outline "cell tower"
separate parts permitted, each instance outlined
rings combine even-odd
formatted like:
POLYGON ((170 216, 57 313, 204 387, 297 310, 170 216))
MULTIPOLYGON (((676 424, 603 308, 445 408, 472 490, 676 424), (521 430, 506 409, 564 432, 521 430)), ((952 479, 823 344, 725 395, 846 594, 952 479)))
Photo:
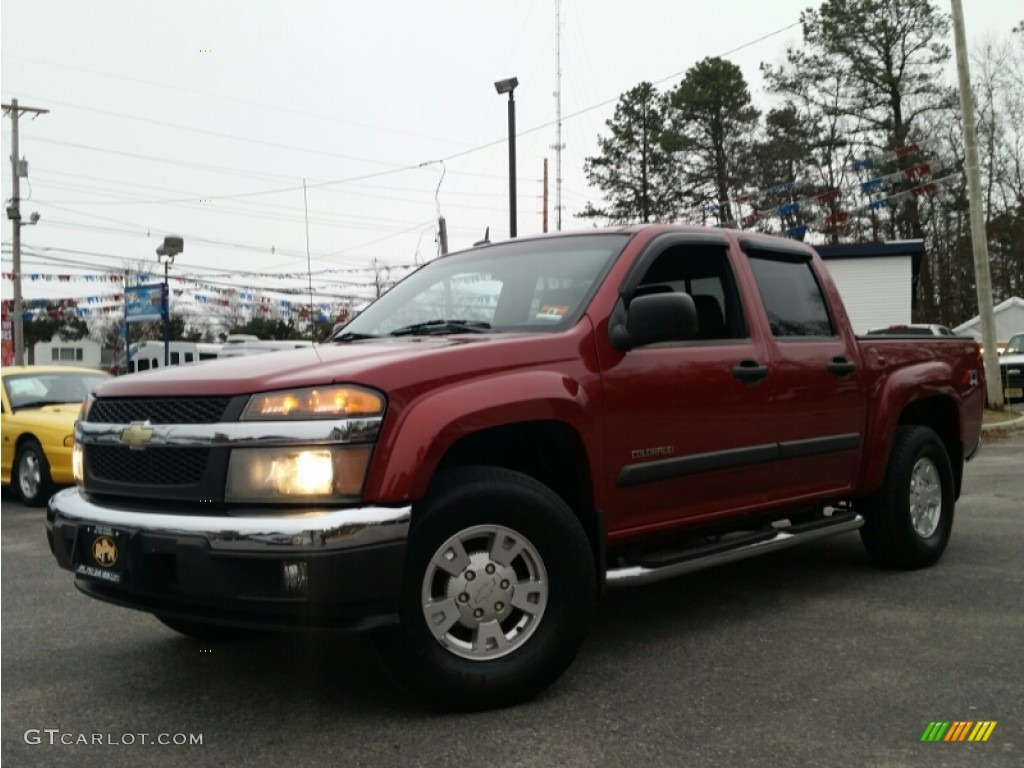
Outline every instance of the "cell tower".
POLYGON ((562 151, 565 147, 562 138, 561 70, 560 47, 561 28, 560 13, 561 0, 555 0, 555 23, 556 89, 553 95, 556 99, 556 143, 550 146, 556 150, 556 189, 555 200, 556 222, 556 231, 562 231, 562 198, 561 194, 562 182, 562 151))

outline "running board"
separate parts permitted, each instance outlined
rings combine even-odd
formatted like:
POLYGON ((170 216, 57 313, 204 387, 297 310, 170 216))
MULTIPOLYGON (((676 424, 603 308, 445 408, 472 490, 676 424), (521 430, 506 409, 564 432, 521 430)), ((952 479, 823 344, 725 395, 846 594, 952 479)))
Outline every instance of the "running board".
POLYGON ((610 569, 606 574, 606 585, 611 588, 641 585, 712 567, 737 561, 765 553, 832 536, 854 531, 862 527, 864 520, 860 514, 845 514, 833 523, 827 518, 809 524, 777 529, 776 535, 751 542, 743 540, 724 550, 719 549, 701 556, 689 557, 658 567, 649 567, 633 564, 610 569))

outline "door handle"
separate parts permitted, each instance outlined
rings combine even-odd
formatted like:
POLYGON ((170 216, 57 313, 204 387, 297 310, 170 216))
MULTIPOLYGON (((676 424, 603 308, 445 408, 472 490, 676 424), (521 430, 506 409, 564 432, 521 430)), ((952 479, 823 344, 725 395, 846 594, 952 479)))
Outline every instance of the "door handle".
POLYGON ((840 356, 832 359, 827 366, 828 371, 839 378, 845 378, 852 374, 856 368, 856 364, 840 356))
POLYGON ((759 364, 756 360, 750 359, 744 359, 734 366, 732 370, 733 376, 744 383, 751 384, 756 384, 769 375, 769 368, 759 364))

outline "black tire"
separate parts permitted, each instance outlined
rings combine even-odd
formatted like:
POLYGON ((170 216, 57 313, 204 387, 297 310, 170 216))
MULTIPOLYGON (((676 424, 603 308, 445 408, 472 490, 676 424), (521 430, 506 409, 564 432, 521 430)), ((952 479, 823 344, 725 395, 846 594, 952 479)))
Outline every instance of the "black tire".
POLYGON ((546 486, 520 473, 498 468, 468 467, 440 478, 413 516, 400 603, 400 628, 380 638, 387 664, 403 686, 435 708, 458 711, 476 711, 509 706, 530 699, 556 681, 569 666, 583 643, 596 604, 597 586, 593 555, 583 527, 565 502, 546 486), (436 634, 426 616, 430 611, 436 634))
POLYGON ((158 614, 153 614, 162 624, 180 634, 201 642, 238 642, 260 638, 264 633, 257 630, 182 619, 158 614))
POLYGON ((860 532, 863 543, 873 560, 885 566, 912 569, 931 566, 940 559, 949 541, 953 523, 955 502, 953 474, 947 450, 938 435, 927 426, 898 426, 882 487, 861 504, 866 522, 860 532))
POLYGON ((49 464, 40 444, 33 438, 29 438, 19 447, 12 472, 12 484, 19 500, 27 506, 35 507, 44 506, 54 491, 49 464))

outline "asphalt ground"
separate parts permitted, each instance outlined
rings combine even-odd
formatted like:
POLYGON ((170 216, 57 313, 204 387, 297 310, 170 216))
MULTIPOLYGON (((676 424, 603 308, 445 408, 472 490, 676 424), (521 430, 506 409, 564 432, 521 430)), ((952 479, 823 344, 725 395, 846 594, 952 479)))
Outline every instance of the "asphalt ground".
POLYGON ((855 533, 605 597, 585 648, 564 678, 540 698, 520 707, 472 715, 438 715, 409 700, 385 675, 367 637, 273 638, 244 644, 205 646, 176 635, 151 617, 89 600, 75 591, 70 574, 56 568, 45 542, 43 513, 4 499, 2 520, 2 761, 5 766, 403 766, 885 766, 1024 766, 1024 519, 1024 431, 1005 435, 990 432, 981 455, 969 465, 950 546, 939 565, 917 572, 887 571, 870 565, 855 533), (997 721, 987 743, 921 742, 931 721, 997 721), (199 736, 202 745, 173 744, 199 736))

